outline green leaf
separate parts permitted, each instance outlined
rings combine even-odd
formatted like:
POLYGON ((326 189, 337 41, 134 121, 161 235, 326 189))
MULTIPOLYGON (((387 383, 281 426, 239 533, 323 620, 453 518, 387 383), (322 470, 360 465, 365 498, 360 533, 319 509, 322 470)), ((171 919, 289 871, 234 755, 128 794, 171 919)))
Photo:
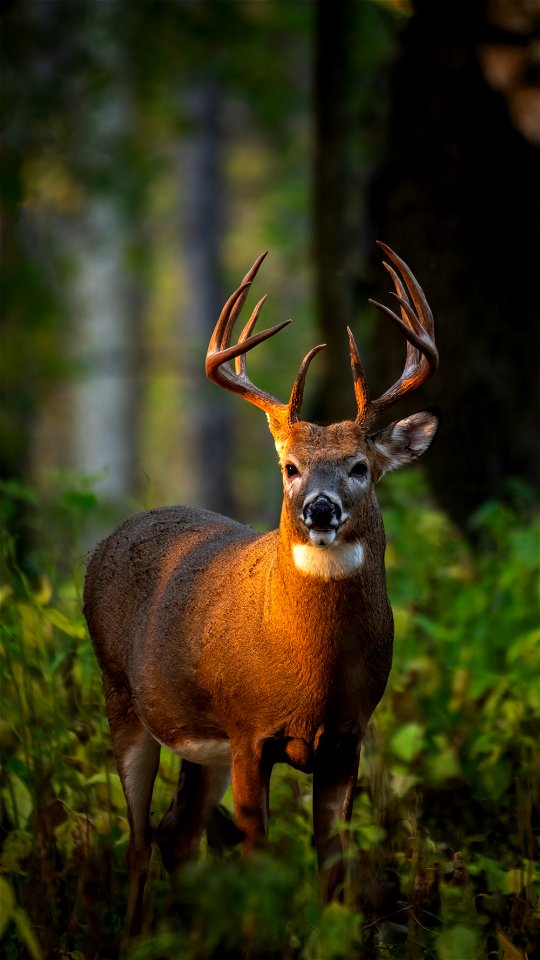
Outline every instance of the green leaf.
POLYGON ((487 888, 490 893, 504 891, 506 882, 506 874, 498 862, 491 858, 482 855, 477 857, 475 861, 469 865, 469 871, 473 876, 482 873, 486 876, 487 888))
POLYGON ((409 762, 422 751, 424 743, 424 728, 419 724, 415 722, 411 722, 403 727, 394 734, 391 741, 392 751, 397 757, 405 762, 409 762))
POLYGON ((27 915, 21 908, 16 908, 12 914, 12 918, 16 926, 19 939, 21 940, 34 960, 42 960, 42 952, 27 915))
POLYGON ((7 814, 12 824, 21 827, 25 827, 30 817, 33 807, 33 798, 26 784, 12 771, 6 771, 6 785, 2 790, 2 796, 7 814))
MULTIPOLYGON (((0 871, 3 873, 13 874, 22 872, 21 864, 27 859, 33 848, 34 840, 31 834, 24 830, 12 830, 7 836, 2 848, 0 856, 0 871)), ((0 906, 2 899, 2 893, 0 888, 0 906)))
POLYGON ((95 774, 86 780, 86 784, 97 788, 97 795, 101 802, 109 802, 116 808, 122 810, 125 806, 124 794, 118 774, 106 770, 95 774))
POLYGON ((45 618, 64 633, 73 638, 80 639, 84 639, 86 635, 86 628, 81 624, 73 624, 62 612, 55 608, 50 608, 43 610, 45 618))
POLYGON ((360 931, 362 919, 360 915, 351 911, 341 903, 333 902, 326 906, 322 912, 319 930, 314 932, 308 943, 306 957, 310 960, 318 960, 323 957, 327 960, 335 960, 339 958, 351 956, 354 946, 360 939, 360 931))
POLYGON ((447 742, 445 737, 441 736, 435 738, 435 749, 428 759, 427 766, 431 780, 437 783, 456 777, 460 771, 459 759, 455 747, 447 742))

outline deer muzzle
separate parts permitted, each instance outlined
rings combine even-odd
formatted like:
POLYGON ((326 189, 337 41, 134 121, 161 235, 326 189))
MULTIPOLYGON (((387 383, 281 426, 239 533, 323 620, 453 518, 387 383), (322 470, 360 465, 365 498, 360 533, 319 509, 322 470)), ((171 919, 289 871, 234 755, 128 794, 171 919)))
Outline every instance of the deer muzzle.
POLYGON ((305 504, 303 510, 303 519, 308 529, 318 532, 324 532, 337 529, 341 523, 342 513, 340 505, 324 494, 320 494, 314 499, 305 504))

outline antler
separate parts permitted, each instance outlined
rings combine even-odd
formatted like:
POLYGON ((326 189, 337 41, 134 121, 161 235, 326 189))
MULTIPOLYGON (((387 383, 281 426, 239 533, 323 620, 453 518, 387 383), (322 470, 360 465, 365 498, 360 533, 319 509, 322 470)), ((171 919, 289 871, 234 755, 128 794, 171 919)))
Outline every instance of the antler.
POLYGON ((369 400, 366 379, 353 335, 349 329, 351 364, 358 410, 356 421, 367 427, 380 417, 382 413, 404 395, 418 388, 434 374, 438 365, 438 353, 435 346, 433 316, 421 287, 404 261, 383 242, 376 242, 400 271, 406 285, 406 290, 399 276, 390 264, 383 260, 384 266, 392 278, 395 288, 393 294, 400 305, 401 318, 385 305, 373 300, 368 301, 392 320, 401 331, 407 340, 405 365, 400 378, 376 400, 369 400))
MULTIPOLYGON (((399 270, 406 284, 388 262, 382 261, 393 280, 395 288, 394 296, 400 305, 401 317, 384 304, 369 300, 375 307, 391 319, 407 339, 405 364, 401 377, 376 400, 369 400, 367 381, 354 337, 349 328, 350 357, 357 408, 356 422, 367 428, 401 397, 419 387, 433 375, 438 365, 438 354, 434 341, 433 317, 423 291, 405 262, 385 244, 378 241, 379 245, 399 270)), ((241 284, 224 305, 209 344, 206 359, 206 373, 211 380, 264 410, 271 419, 293 423, 299 420, 307 370, 313 358, 326 344, 314 346, 303 359, 293 386, 288 404, 282 402, 253 384, 247 375, 245 354, 260 343, 276 334, 292 321, 287 320, 256 334, 252 333, 267 296, 257 303, 236 344, 231 346, 232 332, 245 301, 250 287, 267 252, 256 259, 241 284), (235 359, 234 372, 227 363, 235 359)))
POLYGON ((239 287, 226 302, 214 330, 208 347, 206 359, 206 374, 213 382, 237 394, 265 411, 271 419, 286 420, 291 423, 299 420, 306 375, 312 359, 325 345, 317 345, 305 356, 293 385, 289 403, 285 404, 253 384, 247 375, 245 354, 259 344, 277 333, 292 321, 287 320, 252 336, 252 332, 266 298, 266 295, 257 303, 249 320, 241 332, 236 345, 230 346, 233 328, 242 308, 251 285, 266 255, 266 251, 256 259, 239 287), (227 362, 235 359, 235 371, 231 369, 227 362))

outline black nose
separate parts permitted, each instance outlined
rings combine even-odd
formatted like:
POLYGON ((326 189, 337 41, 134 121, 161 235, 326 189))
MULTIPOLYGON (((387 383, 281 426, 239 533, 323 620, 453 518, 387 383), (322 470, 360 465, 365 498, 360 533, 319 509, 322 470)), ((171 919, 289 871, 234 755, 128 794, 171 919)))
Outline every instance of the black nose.
POLYGON ((327 530, 338 523, 341 516, 341 509, 327 497, 323 495, 321 495, 304 507, 304 519, 307 525, 314 529, 327 530))

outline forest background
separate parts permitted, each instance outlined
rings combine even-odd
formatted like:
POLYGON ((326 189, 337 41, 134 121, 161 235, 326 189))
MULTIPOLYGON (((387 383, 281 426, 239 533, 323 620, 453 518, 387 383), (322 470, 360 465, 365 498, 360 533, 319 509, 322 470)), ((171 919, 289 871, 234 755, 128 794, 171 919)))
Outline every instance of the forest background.
MULTIPOLYGON (((224 301, 260 251, 270 251, 258 279, 258 297, 267 290, 266 325, 294 317, 286 333, 249 355, 251 378, 275 395, 286 398, 301 358, 316 341, 329 343, 311 369, 304 415, 321 423, 350 416, 353 402, 344 330, 353 327, 376 395, 397 378, 402 362, 400 337, 367 307, 368 297, 385 298, 387 285, 375 239, 385 240, 409 263, 425 289, 434 313, 442 363, 435 380, 401 412, 437 404, 444 414, 440 434, 423 467, 384 479, 380 492, 388 537, 387 564, 396 624, 396 663, 361 764, 349 880, 343 903, 322 908, 317 899, 309 808, 310 780, 284 768, 274 777, 270 847, 267 856, 246 864, 231 850, 220 864, 204 858, 180 880, 189 915, 169 915, 167 883, 156 856, 148 901, 148 930, 130 952, 132 958, 249 956, 302 958, 397 957, 455 960, 532 957, 538 921, 538 876, 535 866, 539 789, 535 747, 539 740, 538 519, 538 264, 540 260, 540 9, 536 0, 415 0, 162 0, 8 0, 2 4, 2 254, 1 449, 3 518, 0 933, 7 957, 112 957, 118 953, 125 906, 126 811, 110 751, 99 678, 80 611, 86 552, 121 519, 138 509, 177 502, 211 507, 264 530, 277 524, 281 492, 273 445, 260 412, 206 383, 203 366, 207 340, 224 301), (358 896, 367 876, 383 882, 386 898, 367 907, 358 896)), ((167 805, 176 776, 173 758, 164 757, 156 789, 155 813, 167 805)))

